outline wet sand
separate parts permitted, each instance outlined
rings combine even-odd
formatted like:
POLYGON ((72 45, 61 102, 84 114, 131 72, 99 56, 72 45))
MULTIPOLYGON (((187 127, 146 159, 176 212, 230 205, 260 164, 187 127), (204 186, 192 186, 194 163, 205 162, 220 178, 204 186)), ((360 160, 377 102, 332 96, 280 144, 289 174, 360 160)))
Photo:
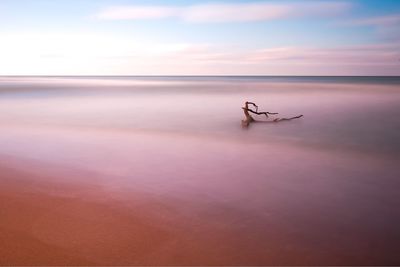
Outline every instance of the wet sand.
POLYGON ((7 156, 1 156, 0 203, 1 209, 0 235, 3 241, 0 246, 0 264, 5 265, 348 265, 398 264, 399 233, 398 224, 400 219, 398 189, 399 172, 396 161, 379 159, 363 154, 349 154, 306 149, 280 144, 252 144, 201 138, 170 135, 158 136, 146 133, 74 131, 41 127, 39 134, 33 130, 20 134, 19 138, 26 137, 40 149, 40 139, 52 144, 47 152, 54 155, 56 150, 63 155, 60 161, 44 162, 27 157, 23 160, 7 156), (67 167, 65 157, 72 156, 86 168, 81 167, 73 161, 67 167), (127 152, 134 156, 125 158, 127 152))
MULTIPOLYGON (((164 246, 173 233, 162 221, 152 221, 145 209, 160 209, 159 204, 146 198, 142 198, 139 206, 132 209, 124 209, 120 203, 115 203, 104 194, 102 190, 94 185, 66 184, 42 180, 54 178, 55 173, 46 177, 46 167, 41 168, 37 165, 24 162, 20 169, 33 168, 41 171, 42 175, 38 178, 34 173, 17 171, 13 168, 1 167, 1 187, 0 200, 1 212, 0 235, 3 242, 0 248, 0 264, 5 265, 72 265, 145 264, 151 262, 152 254, 164 246)), ((82 179, 93 176, 89 173, 72 173, 68 170, 58 170, 57 175, 73 175, 82 179)))

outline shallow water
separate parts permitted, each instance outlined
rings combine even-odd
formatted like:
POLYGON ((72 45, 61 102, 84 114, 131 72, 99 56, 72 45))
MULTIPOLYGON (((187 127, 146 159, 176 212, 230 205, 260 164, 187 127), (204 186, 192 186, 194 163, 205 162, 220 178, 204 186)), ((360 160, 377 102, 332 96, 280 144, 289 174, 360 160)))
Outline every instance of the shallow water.
MULTIPOLYGON (((0 155, 5 158, 28 160, 40 163, 28 171, 38 176, 51 171, 53 179, 67 180, 76 184, 87 183, 102 187, 106 199, 118 199, 129 206, 134 204, 131 196, 144 193, 166 203, 172 203, 168 212, 157 215, 170 218, 172 224, 192 234, 190 241, 174 240, 169 250, 157 253, 166 259, 164 263, 188 264, 192 261, 173 261, 167 256, 189 253, 191 245, 202 239, 207 246, 199 250, 195 264, 243 264, 247 265, 268 264, 312 265, 327 264, 399 264, 398 251, 400 236, 399 188, 400 124, 400 82, 394 78, 383 79, 343 78, 191 77, 1 77, 0 82, 0 155), (240 123, 243 116, 241 107, 246 100, 256 102, 262 110, 277 112, 283 117, 304 114, 302 119, 278 123, 258 122, 243 130, 240 123), (66 168, 78 172, 85 171, 96 174, 96 180, 88 176, 84 182, 80 176, 65 175, 61 170, 66 168), (213 256, 207 249, 219 252, 213 256)), ((62 241, 38 236, 44 241, 58 247, 62 241)), ((93 247, 89 249, 88 259, 96 259, 97 249, 93 247)), ((96 263, 107 263, 111 256, 96 263)))
MULTIPOLYGON (((305 78, 249 77, 206 77, 202 78, 188 77, 132 77, 82 77, 3 77, 0 81, 0 123, 4 126, 17 124, 28 127, 44 125, 55 127, 95 127, 134 131, 141 130, 160 132, 169 132, 199 135, 209 135, 219 138, 234 138, 238 141, 265 142, 272 140, 299 142, 305 144, 356 150, 399 154, 400 142, 396 135, 400 128, 400 110, 398 106, 400 99, 400 80, 393 78, 380 78, 372 84, 371 79, 346 77, 328 78, 305 78), (287 117, 303 114, 305 118, 289 123, 252 125, 251 130, 243 131, 240 126, 240 121, 243 117, 241 107, 246 100, 258 103, 261 110, 281 113, 277 117, 287 117)), ((263 117, 257 118, 264 121, 263 117)))

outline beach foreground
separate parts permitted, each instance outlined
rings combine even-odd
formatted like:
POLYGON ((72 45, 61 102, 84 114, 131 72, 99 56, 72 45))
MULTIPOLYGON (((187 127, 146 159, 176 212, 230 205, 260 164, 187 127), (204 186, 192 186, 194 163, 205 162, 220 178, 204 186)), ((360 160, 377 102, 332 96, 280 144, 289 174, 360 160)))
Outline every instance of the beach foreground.
POLYGON ((0 134, 0 265, 399 265, 400 232, 398 142, 393 131, 399 128, 397 105, 400 94, 393 85, 325 84, 292 83, 242 82, 232 89, 232 82, 210 81, 199 83, 201 87, 185 91, 189 85, 168 81, 161 85, 157 82, 134 84, 119 80, 108 81, 93 92, 92 83, 99 85, 98 81, 82 80, 77 84, 52 79, 44 81, 4 81, 0 121, 2 130, 0 134), (246 130, 240 128, 241 104, 246 95, 260 103, 268 103, 270 111, 286 111, 290 114, 305 113, 305 119, 283 124, 255 124, 246 130), (362 98, 356 97, 357 90, 366 90, 362 98), (11 93, 5 89, 13 87, 17 89, 11 93), (116 90, 110 95, 109 86, 116 90), (46 86, 55 90, 43 90, 46 86), (365 110, 374 111, 366 115, 365 110))

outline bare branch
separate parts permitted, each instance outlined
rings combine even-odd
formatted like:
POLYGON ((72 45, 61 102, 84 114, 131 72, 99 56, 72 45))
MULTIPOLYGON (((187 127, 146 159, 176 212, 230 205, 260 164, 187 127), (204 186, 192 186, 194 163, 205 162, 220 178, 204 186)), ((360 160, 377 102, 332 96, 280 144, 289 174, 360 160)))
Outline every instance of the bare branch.
MULTIPOLYGON (((244 127, 248 127, 250 123, 255 121, 253 117, 249 114, 252 113, 258 115, 265 115, 267 119, 268 118, 270 117, 267 115, 275 115, 279 113, 269 112, 258 112, 258 107, 255 103, 246 101, 245 103, 245 107, 242 107, 243 110, 246 118, 245 120, 242 120, 242 126, 244 127), (256 107, 256 111, 255 111, 250 108, 249 109, 249 105, 254 105, 252 106, 256 107)), ((299 115, 294 117, 288 118, 277 118, 272 121, 268 121, 271 122, 276 122, 287 121, 303 117, 303 115, 299 115)))
POLYGON ((252 113, 259 115, 264 115, 262 114, 266 115, 267 119, 268 118, 268 114, 273 115, 279 114, 280 113, 266 112, 258 112, 248 108, 246 110, 252 113))
POLYGON ((298 115, 300 116, 297 116, 289 118, 278 118, 274 119, 274 122, 286 121, 295 119, 303 117, 303 115, 298 115))

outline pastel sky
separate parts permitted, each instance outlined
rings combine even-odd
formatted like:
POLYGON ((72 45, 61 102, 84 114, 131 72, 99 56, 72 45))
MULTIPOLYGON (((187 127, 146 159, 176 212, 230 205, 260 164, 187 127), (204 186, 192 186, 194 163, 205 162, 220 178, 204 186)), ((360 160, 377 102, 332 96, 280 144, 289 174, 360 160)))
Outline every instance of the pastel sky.
POLYGON ((99 0, 0 0, 0 75, 400 75, 400 0, 358 0, 236 1, 191 1, 175 0, 171 1, 99 0))

